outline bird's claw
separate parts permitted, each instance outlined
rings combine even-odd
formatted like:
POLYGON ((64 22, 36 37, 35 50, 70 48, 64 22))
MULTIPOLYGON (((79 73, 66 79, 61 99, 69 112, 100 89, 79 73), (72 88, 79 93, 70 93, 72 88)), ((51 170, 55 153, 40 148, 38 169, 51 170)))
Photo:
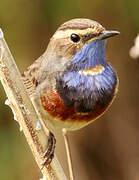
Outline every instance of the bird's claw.
POLYGON ((54 156, 55 147, 56 141, 55 137, 54 137, 53 133, 50 132, 49 134, 48 141, 48 146, 45 152, 43 153, 42 153, 41 157, 44 159, 42 163, 42 166, 50 164, 54 156))

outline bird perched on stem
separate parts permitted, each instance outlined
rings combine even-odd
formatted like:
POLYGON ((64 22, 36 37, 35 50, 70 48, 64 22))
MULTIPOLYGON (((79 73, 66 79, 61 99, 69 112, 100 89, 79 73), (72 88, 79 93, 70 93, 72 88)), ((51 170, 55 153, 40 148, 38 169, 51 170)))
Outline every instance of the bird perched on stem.
POLYGON ((106 39, 120 33, 117 31, 111 31, 105 30, 105 28, 96 21, 80 18, 82 19, 73 19, 62 24, 54 34, 51 39, 46 50, 42 56, 24 72, 23 77, 24 81, 30 95, 33 88, 37 94, 36 99, 40 105, 40 107, 45 113, 46 121, 47 121, 54 126, 64 128, 64 134, 68 131, 77 130, 87 125, 95 120, 105 112, 111 104, 117 92, 118 82, 117 74, 110 64, 106 61, 105 54, 106 39))

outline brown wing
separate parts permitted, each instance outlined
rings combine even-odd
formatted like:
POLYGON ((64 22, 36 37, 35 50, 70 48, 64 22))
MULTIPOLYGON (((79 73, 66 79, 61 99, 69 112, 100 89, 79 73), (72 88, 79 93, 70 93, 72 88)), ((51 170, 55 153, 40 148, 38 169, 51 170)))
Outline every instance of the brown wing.
POLYGON ((26 71, 24 71, 24 73, 22 75, 23 81, 26 87, 29 94, 30 96, 36 88, 38 84, 37 78, 39 74, 39 70, 41 65, 42 59, 43 57, 42 56, 38 58, 33 64, 28 67, 26 71))

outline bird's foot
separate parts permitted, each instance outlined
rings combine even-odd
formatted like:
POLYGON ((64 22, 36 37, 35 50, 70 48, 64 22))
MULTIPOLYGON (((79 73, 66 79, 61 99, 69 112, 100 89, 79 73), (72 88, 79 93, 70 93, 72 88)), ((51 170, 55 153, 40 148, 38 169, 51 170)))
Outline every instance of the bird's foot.
POLYGON ((52 132, 49 133, 48 142, 48 146, 45 152, 43 153, 42 153, 41 157, 44 159, 42 163, 42 166, 50 164, 54 156, 55 147, 56 141, 56 140, 52 132))

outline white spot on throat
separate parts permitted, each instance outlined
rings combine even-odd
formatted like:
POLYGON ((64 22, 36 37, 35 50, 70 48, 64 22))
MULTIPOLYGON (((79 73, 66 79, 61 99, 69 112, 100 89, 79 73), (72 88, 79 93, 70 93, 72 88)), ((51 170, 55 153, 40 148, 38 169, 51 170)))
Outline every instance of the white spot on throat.
POLYGON ((84 75, 89 75, 93 76, 101 74, 103 72, 104 72, 105 69, 104 66, 100 65, 96 65, 95 67, 92 67, 85 70, 81 70, 80 69, 79 74, 84 75))

